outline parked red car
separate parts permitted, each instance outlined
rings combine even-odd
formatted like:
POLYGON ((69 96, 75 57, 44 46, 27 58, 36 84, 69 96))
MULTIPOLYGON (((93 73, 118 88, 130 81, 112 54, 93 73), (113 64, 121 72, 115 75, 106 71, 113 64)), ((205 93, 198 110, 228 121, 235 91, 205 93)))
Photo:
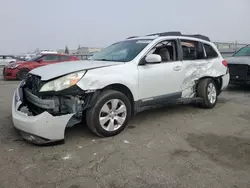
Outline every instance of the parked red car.
POLYGON ((27 73, 31 70, 38 67, 43 66, 50 64, 62 62, 67 61, 74 61, 79 60, 77 57, 69 55, 61 54, 43 54, 36 56, 26 61, 20 61, 13 63, 11 63, 4 67, 3 71, 3 75, 4 79, 11 80, 17 79, 20 80, 24 79, 27 73))

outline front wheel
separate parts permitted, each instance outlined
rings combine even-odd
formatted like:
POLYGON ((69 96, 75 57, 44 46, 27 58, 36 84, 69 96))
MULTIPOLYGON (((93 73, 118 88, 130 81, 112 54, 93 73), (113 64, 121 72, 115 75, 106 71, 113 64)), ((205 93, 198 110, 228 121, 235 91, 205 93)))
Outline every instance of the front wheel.
POLYGON ((126 126, 131 116, 131 104, 128 98, 122 93, 118 91, 112 90, 106 90, 108 91, 103 91, 98 98, 94 106, 87 110, 86 117, 86 121, 88 126, 92 132, 101 137, 107 137, 116 135, 120 133, 126 126))
POLYGON ((197 92, 198 96, 199 97, 203 98, 203 102, 201 104, 202 107, 205 108, 212 108, 216 105, 217 101, 217 90, 215 82, 210 78, 205 78, 207 79, 202 79, 198 84, 197 92))
POLYGON ((30 70, 25 69, 21 69, 17 74, 17 78, 18 80, 22 80, 25 79, 29 71, 30 70))

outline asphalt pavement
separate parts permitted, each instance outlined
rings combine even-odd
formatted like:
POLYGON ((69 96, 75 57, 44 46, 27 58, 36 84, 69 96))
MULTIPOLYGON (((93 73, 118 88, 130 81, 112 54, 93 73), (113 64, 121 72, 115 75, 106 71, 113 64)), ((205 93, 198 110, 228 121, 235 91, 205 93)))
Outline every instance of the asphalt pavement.
POLYGON ((98 138, 89 131, 85 125, 80 125, 66 130, 66 143, 61 145, 41 147, 30 144, 22 140, 19 134, 13 127, 11 117, 11 105, 12 95, 18 83, 17 81, 0 81, 0 188, 7 188, 57 188, 131 188, 161 188, 197 188, 206 187, 245 188, 250 187, 250 102, 250 89, 246 88, 232 87, 222 93, 215 108, 208 110, 198 108, 192 105, 169 107, 140 113, 131 121, 129 125, 121 134, 111 138, 98 138))

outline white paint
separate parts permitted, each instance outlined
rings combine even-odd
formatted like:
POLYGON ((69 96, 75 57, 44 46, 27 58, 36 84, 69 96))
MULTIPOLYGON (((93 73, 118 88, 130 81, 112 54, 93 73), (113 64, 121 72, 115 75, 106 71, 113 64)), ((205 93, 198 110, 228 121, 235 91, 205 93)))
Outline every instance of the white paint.
MULTIPOLYGON (((87 70, 86 74, 81 79, 77 84, 82 90, 97 90, 113 84, 121 84, 128 88, 131 92, 135 101, 146 99, 150 99, 161 95, 165 95, 177 92, 182 92, 182 98, 189 98, 194 96, 194 87, 197 80, 203 77, 218 77, 223 76, 223 89, 228 85, 229 75, 224 76, 226 73, 227 69, 222 63, 223 58, 222 57, 213 43, 194 38, 177 36, 155 37, 143 37, 140 39, 146 39, 153 40, 131 61, 126 63, 122 62, 90 61, 80 61, 66 62, 45 66, 32 70, 31 73, 41 76, 42 80, 47 80, 76 71, 87 70), (220 57, 209 60, 179 61, 155 64, 139 65, 140 60, 150 53, 155 46, 156 45, 163 41, 177 39, 175 38, 197 41, 209 44, 216 50, 220 57)), ((69 119, 75 114, 70 114, 59 116, 53 116, 46 111, 36 116, 30 116, 17 110, 21 104, 19 94, 16 92, 13 97, 12 110, 12 116, 15 127, 23 131, 52 140, 57 140, 64 139, 65 128, 69 119)))
POLYGON ((15 101, 15 97, 13 97, 12 112, 12 117, 14 126, 18 129, 28 133, 32 133, 32 134, 46 138, 50 140, 59 140, 64 139, 64 134, 67 123, 74 114, 70 114, 58 116, 53 116, 46 111, 36 116, 27 116, 27 114, 23 114, 18 111, 18 107, 22 104, 20 102, 19 104, 15 101))
POLYGON ((96 153, 92 154, 95 156, 98 154, 96 153))
POLYGON ((160 55, 154 54, 150 54, 146 56, 145 61, 149 63, 158 63, 162 61, 162 59, 160 55))
POLYGON ((41 76, 42 81, 43 80, 47 80, 64 75, 74 72, 83 70, 95 68, 100 67, 113 65, 117 64, 121 64, 118 62, 113 62, 95 61, 88 61, 84 60, 82 61, 73 61, 63 62, 56 64, 52 64, 36 68, 36 69, 31 70, 30 73, 41 76))
POLYGON ((82 146, 78 145, 78 148, 81 149, 82 149, 82 146))
MULTIPOLYGON (((219 57, 212 60, 179 61, 155 64, 148 64, 141 66, 137 66, 142 58, 152 51, 152 48, 160 42, 167 40, 179 38, 182 39, 191 39, 188 37, 179 37, 170 36, 166 37, 159 37, 153 40, 135 59, 130 62, 117 64, 116 66, 112 66, 88 70, 84 77, 76 84, 84 90, 96 89, 100 89, 112 84, 121 84, 127 87, 132 93, 135 101, 162 95, 166 95, 175 92, 183 92, 183 98, 193 97, 193 87, 199 78, 208 76, 211 77, 217 77, 225 75, 227 68, 222 63, 223 58, 222 57, 213 43, 193 38, 191 40, 202 42, 211 45, 216 50, 219 55, 219 57)), ((150 40, 152 37, 148 37, 150 40)), ((141 37, 145 39, 146 37, 141 37)))
POLYGON ((74 114, 70 114, 58 116, 53 116, 46 111, 38 115, 34 116, 29 116, 21 111, 17 110, 21 104, 20 97, 18 93, 18 88, 14 94, 12 104, 12 115, 13 123, 16 128, 25 132, 29 133, 46 138, 50 140, 59 140, 64 139, 64 134, 67 123, 74 114))

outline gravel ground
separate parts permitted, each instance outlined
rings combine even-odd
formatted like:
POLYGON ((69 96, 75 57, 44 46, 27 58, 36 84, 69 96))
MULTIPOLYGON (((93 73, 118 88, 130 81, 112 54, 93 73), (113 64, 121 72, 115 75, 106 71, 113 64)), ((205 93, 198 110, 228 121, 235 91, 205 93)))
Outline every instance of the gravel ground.
POLYGON ((13 128, 11 118, 11 102, 13 92, 18 82, 8 82, 0 81, 0 188, 30 187, 41 188, 86 188, 115 188, 140 187, 147 188, 174 187, 191 188, 212 187, 239 188, 250 187, 250 107, 250 89, 231 87, 220 96, 217 106, 211 110, 207 110, 196 108, 190 105, 164 108, 141 113, 134 117, 128 127, 117 137, 100 139, 89 132, 86 126, 80 125, 66 130, 66 143, 62 145, 43 147, 38 147, 23 141, 18 133, 13 128))

